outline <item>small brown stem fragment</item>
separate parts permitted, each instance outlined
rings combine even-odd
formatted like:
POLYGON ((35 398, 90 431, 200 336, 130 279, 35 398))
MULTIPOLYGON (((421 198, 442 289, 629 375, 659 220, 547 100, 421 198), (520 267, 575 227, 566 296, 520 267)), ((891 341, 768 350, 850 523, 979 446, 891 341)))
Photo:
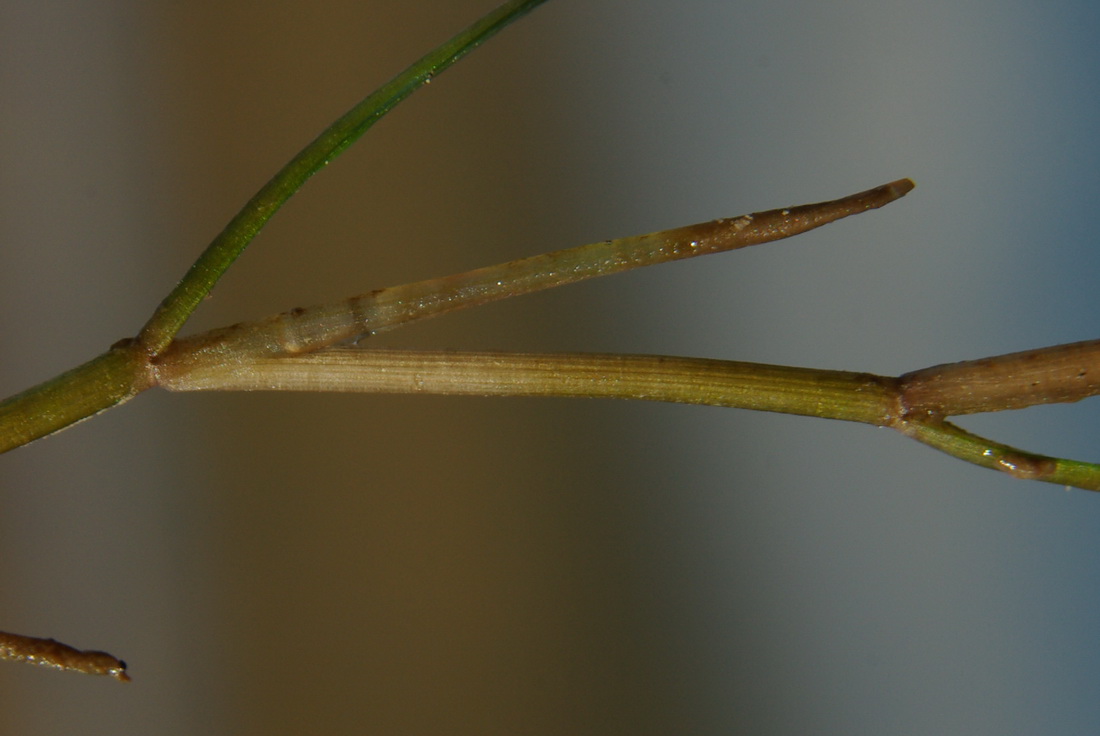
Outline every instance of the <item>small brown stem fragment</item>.
POLYGON ((78 672, 86 674, 110 676, 122 682, 129 682, 130 678, 126 672, 126 663, 105 652, 90 650, 79 650, 49 638, 37 638, 3 632, 0 632, 0 659, 25 662, 54 669, 78 672))

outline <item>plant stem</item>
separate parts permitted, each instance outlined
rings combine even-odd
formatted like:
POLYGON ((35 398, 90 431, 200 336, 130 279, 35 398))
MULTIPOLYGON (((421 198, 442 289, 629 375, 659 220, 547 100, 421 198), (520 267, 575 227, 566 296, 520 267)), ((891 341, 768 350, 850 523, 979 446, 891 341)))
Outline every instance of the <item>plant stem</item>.
POLYGON ((122 403, 152 385, 147 356, 127 340, 105 353, 44 383, 8 398, 0 403, 0 454, 62 429, 122 403))
POLYGON ((365 332, 383 331, 413 321, 507 297, 652 264, 748 246, 787 237, 889 203, 914 188, 912 182, 905 179, 833 201, 769 211, 575 248, 455 275, 377 291, 332 305, 296 310, 255 323, 235 325, 174 342, 158 356, 150 352, 147 344, 132 340, 123 341, 103 355, 56 378, 0 403, 0 453, 25 444, 118 404, 157 383, 157 371, 182 377, 189 369, 205 369, 227 364, 245 365, 251 358, 314 351, 365 332))
POLYGON ((1038 404, 1074 402, 1100 393, 1100 340, 1092 340, 980 359, 933 366, 903 375, 900 379, 905 391, 908 411, 922 411, 934 414, 955 415, 1019 409, 1038 404))
POLYGON ((54 640, 0 632, 0 659, 25 662, 53 669, 76 672, 93 675, 104 675, 112 677, 121 682, 128 682, 132 680, 126 672, 127 666, 125 662, 105 652, 90 650, 79 650, 54 640))
POLYGON ((878 424, 890 424, 898 415, 896 380, 871 374, 666 356, 598 354, 543 354, 333 348, 309 354, 259 358, 181 369, 172 362, 158 367, 159 385, 173 391, 223 390, 330 391, 381 393, 415 393, 490 396, 550 396, 628 399, 684 403, 760 410, 878 424))
POLYGON ((547 0, 513 0, 502 5, 422 58, 362 101, 337 120, 301 151, 258 191, 197 259, 182 279, 157 308, 139 334, 138 340, 150 355, 158 354, 167 347, 197 306, 273 215, 310 177, 342 152, 394 107, 432 79, 503 28, 540 5, 547 0))
MULTIPOLYGON (((195 363, 169 360, 158 367, 159 384, 171 391, 244 390, 472 395, 479 396, 548 396, 647 400, 750 409, 866 423, 890 428, 962 460, 1020 478, 1100 491, 1100 465, 1030 453, 974 435, 922 409, 911 413, 902 379, 862 373, 667 356, 386 350, 331 348, 309 354, 249 357, 239 361, 195 363)), ((1063 345, 1049 349, 1057 362, 1063 345)))
POLYGON ((309 352, 363 335, 375 334, 415 321, 494 301, 645 266, 742 248, 787 238, 855 214, 882 207, 911 191, 915 185, 908 179, 903 179, 831 201, 771 210, 657 232, 571 248, 454 275, 378 290, 332 304, 295 309, 260 321, 235 325, 179 340, 168 349, 163 360, 201 362, 245 355, 258 356, 309 352))
POLYGON ((1100 465, 1069 459, 1052 457, 1029 452, 989 440, 969 432, 951 423, 933 418, 919 421, 909 421, 896 428, 910 437, 964 461, 986 468, 1006 473, 1013 477, 1100 492, 1100 465))

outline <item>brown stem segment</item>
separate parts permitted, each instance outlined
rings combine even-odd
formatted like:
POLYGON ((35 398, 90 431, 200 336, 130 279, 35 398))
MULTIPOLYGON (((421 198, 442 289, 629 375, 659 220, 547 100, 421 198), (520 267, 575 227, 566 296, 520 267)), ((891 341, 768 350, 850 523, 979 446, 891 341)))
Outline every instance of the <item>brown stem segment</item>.
POLYGON ((905 374, 899 378, 905 410, 911 413, 923 413, 946 416, 1019 409, 1040 404, 1075 402, 1100 393, 1100 340, 1091 340, 974 360, 934 366, 905 374))
POLYGON ((0 659, 25 662, 54 669, 77 672, 86 674, 110 676, 122 682, 129 682, 131 678, 126 674, 127 663, 105 652, 88 650, 80 650, 48 638, 37 638, 3 632, 0 632, 0 659))

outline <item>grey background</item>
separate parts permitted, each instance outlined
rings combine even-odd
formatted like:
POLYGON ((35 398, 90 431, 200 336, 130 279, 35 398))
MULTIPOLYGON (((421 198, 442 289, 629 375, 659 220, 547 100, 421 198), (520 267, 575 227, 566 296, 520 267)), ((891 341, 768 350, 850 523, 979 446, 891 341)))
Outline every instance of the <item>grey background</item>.
MULTIPOLYGON (((0 464, 0 628, 110 650, 131 662, 132 686, 10 665, 0 666, 0 730, 17 734, 482 733, 1092 733, 1096 731, 1098 498, 976 469, 882 430, 822 421, 692 407, 552 400, 246 395, 153 395, 5 457, 0 464)), ((587 2, 555 0, 441 77, 320 175, 274 221, 195 317, 194 330, 575 244, 846 194, 906 175, 919 187, 900 204, 779 245, 663 267, 491 306, 394 333, 379 344, 469 348, 651 352, 895 373, 936 363, 1094 337, 1098 8, 1083 2, 587 2)), ((490 2, 36 3, 0 4, 0 346, 0 392, 9 394, 76 364, 135 331, 204 244, 280 163, 362 95, 494 4, 490 2)), ((965 420, 965 426, 1035 450, 1095 460, 1096 410, 1088 403, 965 420)))

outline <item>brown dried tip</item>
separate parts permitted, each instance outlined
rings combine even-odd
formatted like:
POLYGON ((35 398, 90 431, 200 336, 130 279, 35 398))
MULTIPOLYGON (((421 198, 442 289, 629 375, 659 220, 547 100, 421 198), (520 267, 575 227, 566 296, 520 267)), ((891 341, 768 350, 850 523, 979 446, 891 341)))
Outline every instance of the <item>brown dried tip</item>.
POLYGON ((880 208, 904 196, 915 188, 915 184, 910 178, 903 178, 845 198, 841 201, 859 202, 864 210, 880 208))
POLYGON ((916 185, 914 181, 908 178, 903 178, 885 185, 884 188, 887 189, 890 195, 890 201, 898 199, 914 189, 916 185))
POLYGON ((126 663, 110 654, 92 650, 82 651, 48 638, 38 638, 0 632, 0 659, 25 662, 54 669, 78 672, 86 674, 110 676, 121 682, 129 682, 131 679, 126 672, 126 663))

